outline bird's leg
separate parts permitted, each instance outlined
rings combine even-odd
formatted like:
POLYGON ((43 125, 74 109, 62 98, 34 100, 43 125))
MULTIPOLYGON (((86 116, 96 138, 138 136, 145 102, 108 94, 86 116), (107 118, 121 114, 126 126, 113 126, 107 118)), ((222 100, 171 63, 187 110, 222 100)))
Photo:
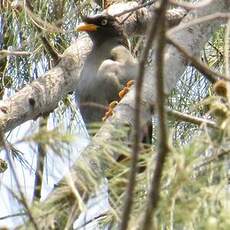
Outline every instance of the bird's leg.
MULTIPOLYGON (((152 126, 151 122, 144 127, 143 128, 143 132, 141 138, 141 143, 144 145, 141 145, 141 154, 148 154, 150 151, 152 135, 152 126)), ((124 88, 118 93, 120 100, 129 92, 130 88, 134 83, 136 81, 132 80, 129 80, 126 84, 124 88)), ((109 105, 107 111, 102 119, 103 119, 104 122, 108 117, 112 116, 114 112, 113 111, 116 106, 117 106, 118 102, 119 101, 112 101, 109 105)), ((118 162, 124 164, 129 164, 130 160, 131 162, 131 157, 128 156, 123 154, 120 154, 116 160, 118 162)), ((146 166, 145 162, 142 158, 139 160, 138 169, 138 173, 141 173, 145 171, 146 170, 146 166)))
POLYGON ((127 87, 129 88, 133 85, 135 81, 133 80, 129 80, 126 84, 127 87))
MULTIPOLYGON (((109 105, 108 109, 105 114, 105 116, 101 119, 104 121, 109 117, 113 115, 113 110, 116 106, 118 103, 118 101, 112 101, 109 105)), ((126 85, 119 93, 119 95, 118 93, 120 99, 122 99, 129 91, 130 87, 134 84, 134 80, 129 80, 126 84, 126 85)))
POLYGON ((112 101, 109 105, 107 112, 106 112, 104 117, 101 119, 104 121, 109 117, 113 115, 113 110, 118 103, 117 101, 112 101))
POLYGON ((130 88, 134 83, 134 80, 129 80, 126 84, 126 85, 119 93, 119 98, 121 99, 129 92, 130 88))

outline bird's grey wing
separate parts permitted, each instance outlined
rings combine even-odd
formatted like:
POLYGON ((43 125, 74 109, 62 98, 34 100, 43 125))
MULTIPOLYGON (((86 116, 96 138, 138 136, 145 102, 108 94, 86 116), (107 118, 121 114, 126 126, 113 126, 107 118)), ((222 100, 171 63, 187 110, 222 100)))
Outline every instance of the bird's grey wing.
POLYGON ((137 76, 138 72, 138 68, 139 66, 137 61, 133 56, 129 50, 125 47, 121 45, 120 45, 118 46, 117 46, 111 50, 111 56, 112 60, 116 61, 116 63, 119 63, 119 73, 117 76, 119 80, 122 84, 126 84, 127 81, 131 80, 135 80, 137 76))
POLYGON ((110 59, 106 59, 108 60, 103 61, 98 70, 97 73, 98 82, 100 82, 100 90, 103 90, 105 94, 106 100, 108 104, 112 101, 114 100, 118 100, 118 95, 119 91, 123 88, 123 85, 120 80, 122 73, 122 66, 120 62, 114 61, 110 59))

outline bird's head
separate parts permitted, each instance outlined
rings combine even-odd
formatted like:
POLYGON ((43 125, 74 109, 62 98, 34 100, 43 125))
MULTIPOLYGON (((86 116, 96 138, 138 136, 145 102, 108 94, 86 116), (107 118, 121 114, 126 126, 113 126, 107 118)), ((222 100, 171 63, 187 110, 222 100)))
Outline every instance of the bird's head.
POLYGON ((106 14, 97 14, 99 15, 89 16, 84 16, 83 19, 83 23, 77 26, 76 31, 80 32, 81 31, 87 32, 94 43, 101 43, 106 40, 112 38, 117 37, 121 39, 122 40, 126 40, 126 36, 124 34, 122 25, 116 20, 116 18, 110 15, 106 14))

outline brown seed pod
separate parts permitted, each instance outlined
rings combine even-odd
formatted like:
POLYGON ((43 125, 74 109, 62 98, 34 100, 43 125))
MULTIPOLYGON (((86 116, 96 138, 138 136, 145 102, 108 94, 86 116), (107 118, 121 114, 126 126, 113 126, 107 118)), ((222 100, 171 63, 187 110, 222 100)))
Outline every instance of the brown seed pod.
POLYGON ((219 96, 227 97, 228 93, 228 82, 224 80, 219 80, 214 84, 213 88, 214 92, 219 96))

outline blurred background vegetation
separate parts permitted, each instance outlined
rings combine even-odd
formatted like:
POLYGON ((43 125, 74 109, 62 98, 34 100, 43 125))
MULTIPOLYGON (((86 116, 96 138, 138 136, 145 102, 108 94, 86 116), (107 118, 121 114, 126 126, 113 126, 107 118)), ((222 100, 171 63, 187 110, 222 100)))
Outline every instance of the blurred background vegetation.
MULTIPOLYGON (((162 191, 159 206, 154 218, 157 229, 230 229, 229 208, 229 153, 230 149, 229 140, 229 98, 213 94, 212 86, 205 77, 198 72, 193 67, 189 66, 168 98, 168 105, 171 109, 195 116, 216 121, 220 129, 208 128, 204 123, 200 126, 187 122, 180 121, 170 116, 169 123, 169 134, 170 151, 165 168, 162 184, 162 191)), ((44 38, 51 46, 56 54, 60 55, 79 36, 74 31, 74 27, 81 20, 80 15, 99 12, 100 8, 90 1, 64 0, 50 0, 18 1, 2 0, 0 4, 0 98, 3 99, 11 96, 25 85, 37 78, 54 66, 54 58, 44 43, 44 38), (25 10, 25 2, 31 4, 33 11, 25 10)), ((129 162, 115 163, 108 172, 109 184, 109 199, 112 209, 98 219, 100 229, 105 229, 109 226, 116 229, 117 220, 119 219, 127 181, 127 173, 129 169, 129 162)), ((156 136, 154 131, 152 151, 145 151, 140 157, 140 166, 145 166, 146 170, 138 174, 138 181, 135 194, 135 203, 130 225, 135 227, 137 219, 143 211, 146 205, 144 201, 154 165, 156 136)), ((50 117, 56 127, 65 124, 67 133, 70 129, 76 129, 81 133, 85 132, 80 116, 76 108, 73 95, 68 95, 50 117), (76 126, 71 124, 76 121, 76 126)), ((225 26, 222 26, 213 36, 201 52, 201 60, 217 71, 224 73, 224 48, 225 26)), ((55 132, 60 133, 60 129, 55 129, 48 138, 45 134, 34 136, 29 140, 48 145, 57 154, 62 146, 62 142, 68 143, 72 139, 63 131, 59 137, 55 132)), ((105 157, 110 148, 119 148, 123 154, 129 154, 130 149, 120 143, 107 143, 103 156, 105 157)), ((16 156, 13 160, 30 165, 25 158, 25 152, 17 149, 13 152, 16 156)), ((2 176, 7 168, 7 161, 1 160, 1 166, 2 176)), ((18 131, 18 139, 24 139, 18 131)), ((105 158, 112 163, 112 158, 105 158)), ((141 53, 135 50, 135 55, 141 53)))

